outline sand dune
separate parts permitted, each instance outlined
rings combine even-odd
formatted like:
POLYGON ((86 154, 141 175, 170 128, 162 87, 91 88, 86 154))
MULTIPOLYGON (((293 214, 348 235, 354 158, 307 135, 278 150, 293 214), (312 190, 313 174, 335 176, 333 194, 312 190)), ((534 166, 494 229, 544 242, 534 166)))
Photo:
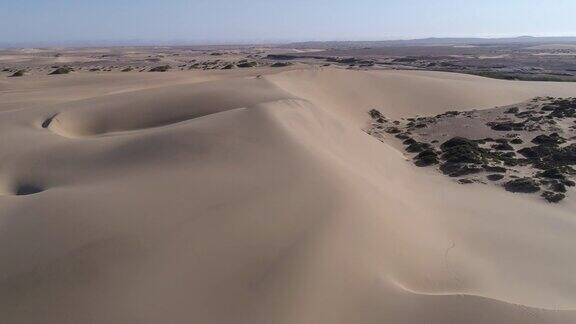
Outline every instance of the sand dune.
POLYGON ((55 115, 52 129, 61 134, 69 136, 100 135, 112 132, 135 130, 172 124, 236 108, 250 107, 260 102, 268 102, 290 97, 289 95, 276 87, 261 79, 239 80, 208 82, 199 84, 192 88, 188 85, 173 86, 168 88, 163 87, 129 92, 107 96, 104 101, 101 97, 80 101, 75 101, 61 106, 64 110, 55 115))
POLYGON ((263 69, 224 73, 143 75, 71 76, 0 83, 0 159, 0 318, 7 323, 484 323, 572 323, 576 321, 576 235, 576 200, 569 198, 559 206, 482 185, 460 186, 435 173, 413 167, 393 145, 382 143, 364 133, 370 108, 378 107, 393 119, 416 114, 431 115, 455 108, 470 109, 515 103, 537 96, 576 96, 576 84, 566 83, 510 82, 447 73, 392 71, 351 71, 328 68, 295 70, 278 73, 263 69))

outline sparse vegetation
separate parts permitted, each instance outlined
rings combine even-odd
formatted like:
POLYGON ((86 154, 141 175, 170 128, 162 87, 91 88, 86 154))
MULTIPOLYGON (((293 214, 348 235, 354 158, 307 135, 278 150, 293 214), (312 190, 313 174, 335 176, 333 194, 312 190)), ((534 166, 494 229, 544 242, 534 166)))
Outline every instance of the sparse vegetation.
MULTIPOLYGON (((419 167, 430 167, 438 164, 438 170, 462 183, 485 182, 475 174, 488 173, 484 179, 491 182, 497 182, 508 191, 522 193, 532 193, 543 191, 541 197, 550 202, 559 202, 565 198, 569 187, 576 186, 571 177, 576 177, 576 127, 572 126, 562 129, 557 126, 560 119, 575 118, 572 122, 576 125, 576 99, 540 98, 530 101, 539 105, 530 105, 523 109, 518 106, 506 108, 498 108, 498 113, 491 112, 479 113, 471 111, 465 112, 451 111, 431 117, 421 117, 407 118, 402 122, 391 122, 379 110, 373 109, 369 111, 372 122, 372 128, 368 133, 382 138, 391 134, 397 139, 401 139, 407 153, 414 154, 413 159, 414 164, 419 167), (483 121, 484 117, 475 122, 476 127, 484 129, 488 125, 494 136, 480 139, 473 139, 457 136, 439 143, 437 139, 425 140, 430 131, 434 132, 434 125, 440 121, 455 118, 464 118, 473 120, 478 116, 489 116, 488 122, 483 121), (523 145, 516 153, 513 145, 519 145, 531 142, 529 146, 523 145)), ((446 129, 444 124, 442 131, 446 129)))
POLYGON ((565 76, 565 77, 549 75, 544 74, 538 75, 529 74, 525 73, 503 72, 493 71, 473 71, 465 70, 464 73, 490 78, 497 79, 507 80, 530 81, 556 82, 576 82, 576 77, 565 76))
POLYGON ((557 193, 549 191, 545 191, 542 195, 542 197, 551 203, 557 203, 564 199, 565 199, 566 195, 562 193, 557 193))
POLYGON ((21 77, 25 75, 26 71, 24 70, 19 70, 15 72, 9 77, 21 77))
POLYGON ((289 66, 294 64, 290 62, 276 62, 272 64, 271 67, 284 67, 289 66))
POLYGON ((253 61, 240 61, 236 66, 240 68, 247 68, 256 67, 257 65, 257 63, 253 61))
POLYGON ((420 167, 424 167, 434 165, 439 163, 438 154, 432 149, 426 149, 418 154, 414 159, 416 165, 420 167))
POLYGON ((166 72, 172 68, 168 65, 163 65, 161 66, 157 66, 150 69, 149 72, 166 72))
POLYGON ((503 179, 504 177, 504 175, 502 174, 491 174, 487 176, 487 179, 491 181, 498 181, 503 179))
POLYGON ((509 181, 504 184, 504 188, 508 191, 516 193, 534 193, 540 191, 540 187, 534 179, 525 177, 526 178, 522 178, 514 179, 509 181))
POLYGON ((48 74, 53 75, 57 75, 68 74, 74 70, 70 67, 59 67, 50 73, 48 74))

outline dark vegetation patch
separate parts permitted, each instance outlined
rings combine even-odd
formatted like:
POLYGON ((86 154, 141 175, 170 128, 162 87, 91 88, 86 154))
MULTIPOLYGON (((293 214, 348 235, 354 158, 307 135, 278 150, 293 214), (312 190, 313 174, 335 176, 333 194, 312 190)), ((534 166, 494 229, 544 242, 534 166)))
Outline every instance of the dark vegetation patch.
POLYGON ((575 78, 568 76, 558 76, 547 74, 535 74, 537 75, 527 73, 511 72, 489 71, 471 71, 465 70, 464 73, 490 78, 496 79, 509 80, 534 81, 555 82, 573 82, 575 78))
POLYGON ((10 77, 20 77, 24 76, 26 71, 24 70, 19 70, 10 75, 10 77))
POLYGON ((517 107, 512 107, 508 109, 503 113, 508 114, 515 114, 519 113, 519 108, 517 107))
POLYGON ((74 70, 70 67, 58 67, 50 73, 48 74, 53 75, 57 75, 68 74, 74 70))
POLYGON ((292 63, 290 62, 276 62, 272 64, 271 67, 286 67, 292 65, 292 63))
POLYGON ((520 178, 518 179, 514 179, 509 181, 504 184, 504 188, 508 191, 516 193, 534 193, 540 191, 540 187, 538 183, 534 179, 530 178, 520 178))
POLYGON ((420 167, 424 167, 434 165, 439 163, 439 158, 437 152, 432 149, 426 149, 418 154, 414 159, 416 165, 420 167))
POLYGON ((453 177, 459 177, 472 174, 476 174, 482 172, 482 169, 478 166, 473 164, 457 163, 442 163, 440 166, 440 170, 446 175, 453 177))
POLYGON ((460 179, 457 181, 461 184, 471 184, 475 182, 473 180, 464 178, 465 179, 460 179))
POLYGON ((427 143, 417 142, 413 142, 415 143, 409 144, 406 148, 405 147, 406 151, 413 153, 418 153, 422 152, 431 148, 431 145, 427 143))
MULTIPOLYGON (((401 121, 388 119, 379 110, 373 109, 368 112, 373 123, 368 133, 382 140, 388 136, 401 140, 406 152, 412 155, 413 163, 419 167, 434 167, 443 174, 456 179, 460 183, 486 183, 481 177, 502 186, 505 190, 516 193, 533 193, 542 192, 541 197, 551 203, 561 202, 576 184, 573 179, 576 175, 576 98, 536 98, 524 106, 515 106, 484 114, 482 121, 477 122, 475 127, 486 127, 492 131, 493 137, 481 138, 470 138, 455 136, 439 141, 438 137, 427 139, 430 127, 434 133, 434 125, 440 121, 455 118, 463 119, 476 118, 477 114, 473 111, 460 112, 451 111, 431 117, 422 117, 406 118, 401 121)), ((447 131, 444 123, 440 130, 447 131)))
POLYGON ((566 140, 560 136, 559 135, 558 133, 553 133, 549 135, 544 135, 546 134, 536 136, 531 142, 536 144, 543 145, 555 145, 562 144, 566 142, 566 140))
POLYGON ((500 174, 491 174, 487 176, 487 179, 491 181, 498 181, 503 179, 504 177, 504 175, 500 174))
POLYGON ((275 60, 292 60, 297 58, 299 57, 294 55, 278 54, 270 54, 265 58, 275 60))
POLYGON ((496 144, 492 145, 492 148, 499 151, 513 151, 514 149, 514 147, 509 144, 507 140, 502 140, 504 141, 497 142, 496 144))
POLYGON ((557 203, 564 199, 566 197, 565 194, 561 193, 557 193, 549 191, 545 191, 542 195, 542 197, 551 203, 557 203))
POLYGON ((242 68, 248 68, 255 67, 257 66, 257 62, 251 61, 241 60, 243 61, 238 62, 238 64, 236 64, 237 67, 242 68))
POLYGON ((161 66, 157 66, 150 69, 149 72, 167 72, 171 67, 168 65, 163 65, 161 66))
POLYGON ((486 124, 491 127, 493 130, 500 131, 521 131, 525 130, 525 126, 526 126, 525 122, 513 122, 508 121, 504 122, 490 122, 486 124))

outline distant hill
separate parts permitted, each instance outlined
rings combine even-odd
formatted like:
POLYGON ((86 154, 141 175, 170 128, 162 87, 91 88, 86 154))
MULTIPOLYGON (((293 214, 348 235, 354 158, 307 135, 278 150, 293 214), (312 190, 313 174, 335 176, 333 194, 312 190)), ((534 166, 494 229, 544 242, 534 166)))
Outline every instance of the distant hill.
POLYGON ((254 46, 268 46, 284 48, 300 48, 304 49, 311 48, 319 49, 340 48, 367 48, 413 46, 480 46, 514 44, 520 45, 525 44, 531 45, 552 44, 576 44, 576 37, 544 37, 523 36, 510 38, 429 38, 402 40, 364 41, 314 41, 283 43, 275 42, 236 42, 228 43, 221 41, 209 42, 205 41, 183 40, 141 40, 137 39, 119 40, 68 41, 54 42, 8 42, 0 40, 0 49, 7 48, 48 48, 52 47, 71 48, 96 47, 113 47, 132 46, 147 47, 154 46, 177 47, 192 47, 198 49, 207 49, 240 48, 254 46))
POLYGON ((503 38, 429 38, 405 40, 368 41, 323 41, 301 42, 286 44, 285 47, 310 48, 324 48, 345 47, 352 48, 375 47, 406 46, 464 46, 468 45, 475 46, 498 45, 511 44, 576 44, 576 37, 543 37, 521 36, 523 37, 503 38))

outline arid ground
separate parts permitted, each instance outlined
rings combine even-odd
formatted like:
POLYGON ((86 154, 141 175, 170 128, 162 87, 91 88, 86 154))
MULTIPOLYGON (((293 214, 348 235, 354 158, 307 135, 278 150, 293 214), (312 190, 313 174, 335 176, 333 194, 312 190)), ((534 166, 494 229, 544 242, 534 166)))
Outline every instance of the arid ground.
POLYGON ((502 80, 448 72, 399 69, 367 63, 310 58, 286 59, 281 55, 321 53, 309 48, 246 47, 220 48, 164 48, 16 49, 0 51, 0 182, 0 323, 572 323, 576 322, 576 199, 573 178, 574 116, 570 115, 576 91, 576 83, 502 80), (523 178, 529 189, 515 190, 505 183, 523 178), (565 195, 557 203, 544 199, 553 194, 565 195), (521 154, 524 147, 537 152, 536 158, 521 154), (485 178, 496 173, 504 176, 494 181, 485 178))

